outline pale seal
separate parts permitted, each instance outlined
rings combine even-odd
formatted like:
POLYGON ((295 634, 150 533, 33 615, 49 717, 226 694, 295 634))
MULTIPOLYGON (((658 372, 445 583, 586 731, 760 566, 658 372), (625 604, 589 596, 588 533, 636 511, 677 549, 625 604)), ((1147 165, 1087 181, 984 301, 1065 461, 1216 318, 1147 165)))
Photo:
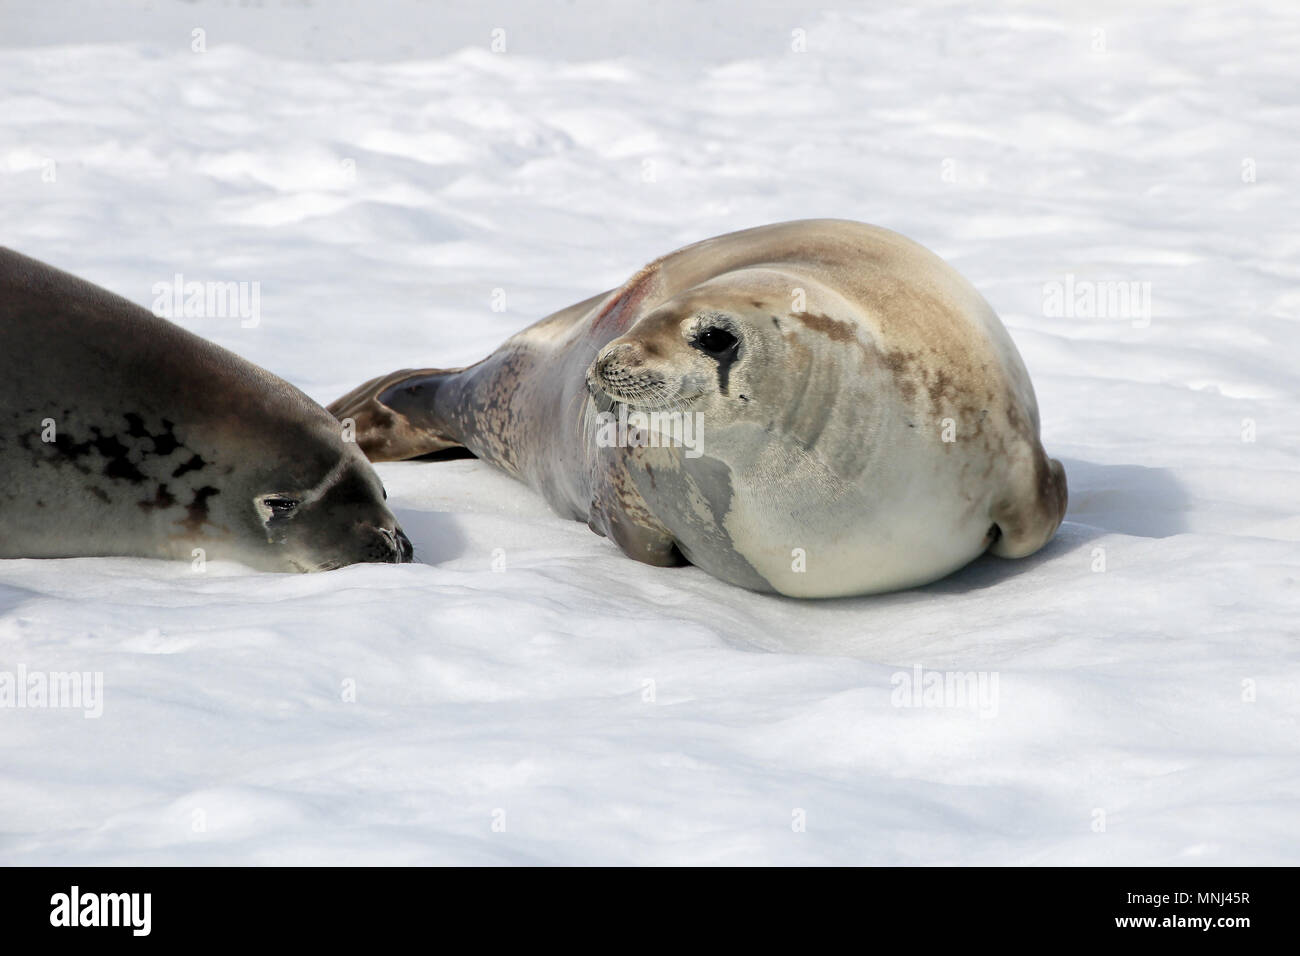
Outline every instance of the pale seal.
POLYGON ((364 561, 410 561, 412 548, 386 504, 382 484, 354 442, 345 441, 337 421, 299 390, 255 365, 103 289, 10 250, 0 251, 0 559, 122 555, 177 559, 234 560, 262 570, 321 570, 364 561))
POLYGON ((532 486, 562 515, 583 520, 637 560, 664 566, 686 559, 723 580, 751 589, 807 597, 854 595, 920 585, 958 569, 986 550, 1013 559, 1037 551, 1057 529, 1067 505, 1064 469, 1042 451, 1035 395, 1018 351, 990 306, 961 276, 927 249, 889 230, 847 221, 811 220, 760 227, 695 243, 650 263, 621 287, 554 314, 513 337, 487 359, 464 370, 405 370, 371 380, 329 407, 339 418, 355 420, 358 441, 373 460, 404 459, 460 445, 532 486), (617 403, 660 418, 633 438, 681 427, 666 448, 611 440, 610 413, 623 414, 617 403))

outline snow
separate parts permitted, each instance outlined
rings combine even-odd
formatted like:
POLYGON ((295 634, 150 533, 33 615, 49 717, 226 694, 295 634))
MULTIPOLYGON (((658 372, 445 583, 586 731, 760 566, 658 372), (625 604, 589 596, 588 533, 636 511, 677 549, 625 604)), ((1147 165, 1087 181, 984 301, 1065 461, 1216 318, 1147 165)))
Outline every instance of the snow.
POLYGON ((1047 449, 1066 464, 1072 494, 1066 524, 1042 553, 1017 563, 988 558, 926 589, 867 599, 807 602, 744 593, 695 570, 642 567, 478 461, 386 464, 378 469, 422 563, 293 576, 125 559, 0 562, 0 670, 103 672, 103 716, 87 720, 79 709, 0 709, 0 863, 765 863, 1294 864, 1300 861, 1300 170, 1300 20, 1290 3, 1101 5, 1073 14, 1041 6, 956 3, 819 13, 781 4, 483 5, 368 4, 365 24, 348 5, 177 3, 86 5, 15 0, 0 15, 0 241, 150 305, 152 284, 185 278, 260 282, 260 323, 209 317, 182 322, 328 401, 369 376, 401 367, 472 362, 536 318, 616 284, 650 258, 699 238, 770 221, 830 215, 887 225, 935 249, 984 292, 1009 327, 1036 382, 1047 449), (1048 315, 1045 289, 1068 280, 1150 283, 1149 318, 1048 315), (996 679, 996 707, 895 706, 915 667, 996 679))

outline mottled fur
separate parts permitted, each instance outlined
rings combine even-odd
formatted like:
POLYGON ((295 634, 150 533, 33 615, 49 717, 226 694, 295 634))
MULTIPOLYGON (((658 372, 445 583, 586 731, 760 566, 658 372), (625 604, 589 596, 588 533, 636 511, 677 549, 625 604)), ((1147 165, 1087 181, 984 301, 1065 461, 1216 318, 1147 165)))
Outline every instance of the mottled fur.
POLYGON ((103 289, 10 250, 0 251, 0 558, 125 555, 192 560, 197 547, 208 560, 236 560, 267 570, 317 570, 355 562, 409 560, 411 548, 383 501, 383 487, 356 445, 343 441, 338 422, 285 381, 103 289))
POLYGON ((811 220, 760 227, 696 243, 648 264, 622 287, 543 319, 467 370, 406 370, 368 382, 330 406, 336 416, 355 419, 362 448, 375 460, 408 458, 460 444, 539 490, 558 512, 611 537, 630 556, 656 565, 688 560, 737 585, 799 596, 831 596, 873 592, 925 583, 957 569, 987 549, 1006 557, 1027 556, 1048 541, 1066 511, 1065 473, 1041 448, 1034 391, 1016 349, 991 308, 950 266, 917 244, 889 230, 840 220, 811 220), (638 408, 689 411, 704 422, 703 454, 695 458, 674 447, 602 447, 594 440, 598 415, 618 400, 638 408), (719 355, 702 352, 699 336, 709 329, 729 330, 737 344, 719 355))

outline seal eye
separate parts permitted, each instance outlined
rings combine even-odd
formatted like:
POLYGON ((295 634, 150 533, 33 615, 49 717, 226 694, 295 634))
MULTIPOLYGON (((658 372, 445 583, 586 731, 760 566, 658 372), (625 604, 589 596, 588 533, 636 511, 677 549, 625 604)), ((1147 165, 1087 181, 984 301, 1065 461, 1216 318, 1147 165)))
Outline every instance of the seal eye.
POLYGON ((718 356, 723 355, 734 347, 738 340, 735 335, 723 328, 714 326, 705 329, 696 335, 693 344, 699 349, 711 355, 718 356))
POLYGON ((267 521, 271 521, 288 518, 295 512, 300 502, 296 499, 285 495, 271 494, 262 497, 260 501, 267 521))

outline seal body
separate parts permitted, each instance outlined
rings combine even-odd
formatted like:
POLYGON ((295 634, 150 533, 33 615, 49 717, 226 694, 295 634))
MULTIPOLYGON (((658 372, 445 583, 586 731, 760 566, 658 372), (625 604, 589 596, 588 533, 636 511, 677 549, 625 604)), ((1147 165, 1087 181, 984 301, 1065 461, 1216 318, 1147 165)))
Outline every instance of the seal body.
POLYGON ((1034 389, 1013 343, 989 305, 956 271, 924 248, 892 231, 848 221, 810 220, 765 226, 698 242, 650 263, 622 286, 543 319, 470 368, 406 370, 369 381, 329 407, 338 417, 355 421, 358 441, 373 460, 403 459, 460 445, 531 485, 562 515, 586 521, 632 557, 653 564, 691 562, 722 579, 750 589, 807 597, 843 596, 897 589, 936 580, 988 550, 1013 559, 1033 553, 1051 537, 1066 511, 1065 472, 1042 450, 1034 389), (627 418, 627 434, 609 426, 627 418))
POLYGON ((10 250, 0 249, 0 558, 120 555, 183 559, 235 560, 263 570, 321 570, 364 561, 409 561, 412 548, 385 504, 382 485, 356 444, 344 441, 337 421, 300 391, 268 372, 103 289, 10 250))

